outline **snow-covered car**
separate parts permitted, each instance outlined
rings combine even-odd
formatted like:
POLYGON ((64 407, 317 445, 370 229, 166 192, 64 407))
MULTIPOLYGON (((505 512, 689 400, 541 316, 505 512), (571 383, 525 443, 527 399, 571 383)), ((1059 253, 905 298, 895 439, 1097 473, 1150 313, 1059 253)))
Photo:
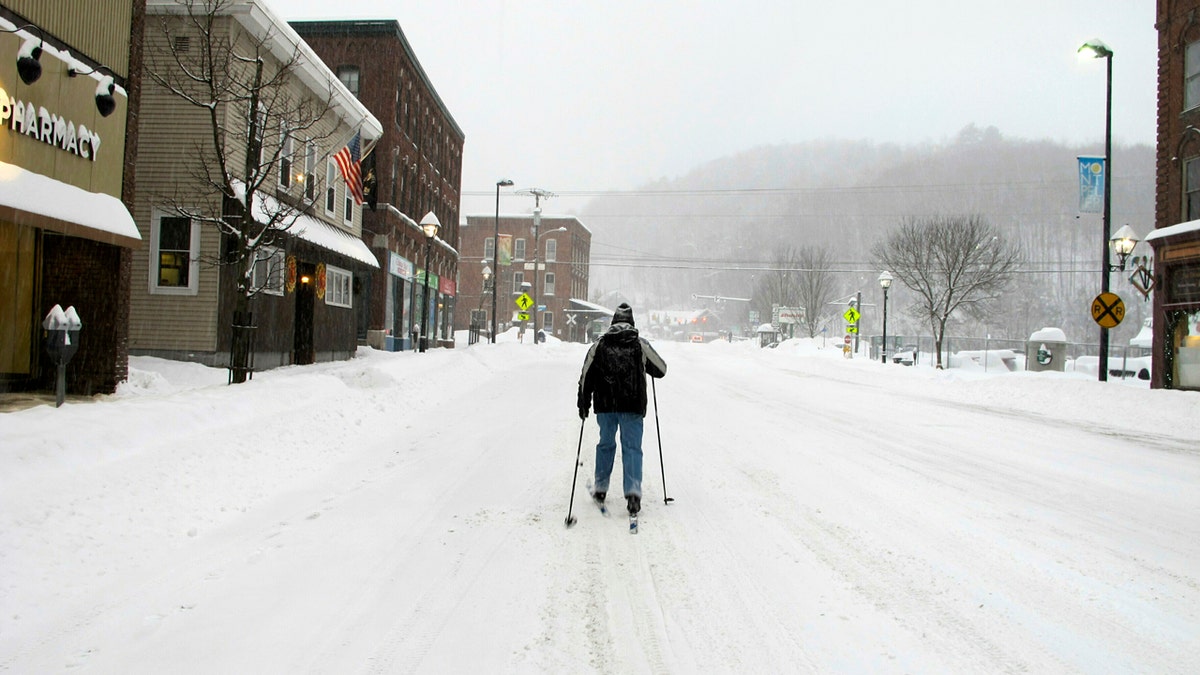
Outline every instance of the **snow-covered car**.
POLYGON ((895 352, 892 357, 893 363, 911 366, 915 364, 918 350, 915 345, 906 345, 895 352))

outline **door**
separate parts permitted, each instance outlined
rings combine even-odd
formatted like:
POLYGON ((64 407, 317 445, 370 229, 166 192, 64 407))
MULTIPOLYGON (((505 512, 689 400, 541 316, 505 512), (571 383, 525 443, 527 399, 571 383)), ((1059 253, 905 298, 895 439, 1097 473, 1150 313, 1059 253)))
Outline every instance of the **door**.
POLYGON ((301 365, 312 364, 315 359, 313 332, 315 297, 316 270, 315 265, 308 263, 300 263, 298 267, 298 282, 296 288, 296 304, 294 334, 293 363, 301 365))

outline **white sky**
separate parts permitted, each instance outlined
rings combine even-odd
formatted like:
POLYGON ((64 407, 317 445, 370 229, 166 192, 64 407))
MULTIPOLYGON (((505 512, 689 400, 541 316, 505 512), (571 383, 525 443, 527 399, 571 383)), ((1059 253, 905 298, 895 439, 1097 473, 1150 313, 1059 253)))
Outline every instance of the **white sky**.
MULTIPOLYGON (((1085 40, 1098 36, 1114 50, 1113 136, 1116 143, 1155 143, 1157 38, 1154 3, 1123 0, 1018 0, 1000 3, 917 0, 902 3, 874 0, 849 3, 748 0, 744 2, 563 2, 548 0, 520 2, 340 0, 269 0, 285 19, 395 18, 466 137, 463 172, 464 214, 491 211, 496 179, 510 177, 518 188, 535 186, 559 192, 631 189, 653 179, 678 177, 703 162, 762 145, 832 138, 908 143, 946 140, 967 124, 998 127, 1004 136, 1097 144, 1103 140, 1105 81, 1103 60, 1080 62, 1075 51, 1085 40)), ((510 209, 520 209, 528 198, 513 199, 510 209)))

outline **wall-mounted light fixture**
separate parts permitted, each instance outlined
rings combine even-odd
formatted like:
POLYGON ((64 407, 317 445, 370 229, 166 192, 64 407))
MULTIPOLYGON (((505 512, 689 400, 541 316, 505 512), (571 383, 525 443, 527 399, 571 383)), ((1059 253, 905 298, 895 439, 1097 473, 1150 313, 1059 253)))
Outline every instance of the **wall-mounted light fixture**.
POLYGON ((39 37, 27 36, 17 54, 17 60, 16 64, 19 77, 26 85, 31 85, 41 78, 42 70, 40 59, 43 52, 44 38, 40 36, 41 31, 35 25, 25 25, 9 30, 0 29, 0 32, 15 33, 32 29, 39 33, 39 37))
POLYGON ((103 70, 109 73, 101 77, 95 92, 95 103, 98 111, 104 118, 110 115, 115 111, 116 103, 114 95, 115 91, 115 81, 109 68, 103 65, 90 71, 85 72, 78 70, 73 66, 68 69, 68 76, 73 77, 81 75, 90 75, 103 70))

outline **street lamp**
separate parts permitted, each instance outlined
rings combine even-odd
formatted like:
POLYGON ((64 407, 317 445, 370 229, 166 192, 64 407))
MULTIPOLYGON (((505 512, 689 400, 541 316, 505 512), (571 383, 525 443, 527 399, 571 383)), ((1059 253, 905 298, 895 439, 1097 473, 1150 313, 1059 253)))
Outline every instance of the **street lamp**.
POLYGON ((893 280, 893 276, 886 270, 882 272, 878 278, 879 283, 883 290, 883 316, 882 339, 881 358, 883 363, 887 364, 887 333, 886 331, 888 291, 893 280))
MULTIPOLYGON (((1076 52, 1082 57, 1105 58, 1107 67, 1104 169, 1105 173, 1103 191, 1102 225, 1103 229, 1103 256, 1101 293, 1109 292, 1110 270, 1110 204, 1111 186, 1113 175, 1111 165, 1111 120, 1112 98, 1112 68, 1113 52, 1107 45, 1098 39, 1093 38, 1081 46, 1076 52)), ((1099 381, 1107 381, 1108 364, 1109 333, 1108 328, 1101 326, 1100 331, 1099 362, 1099 381)))
POLYGON ((534 282, 533 286, 534 292, 533 318, 534 344, 538 344, 539 316, 538 294, 539 268, 539 247, 541 238, 548 235, 567 231, 567 227, 560 227, 544 233, 538 234, 538 230, 540 226, 540 219, 541 209, 535 207, 534 212, 534 235, 535 247, 533 259, 534 273, 534 282))
POLYGON ((422 334, 420 338, 419 351, 426 351, 428 340, 429 316, 429 261, 431 244, 437 233, 441 223, 431 210, 422 218, 420 225, 426 237, 424 285, 424 291, 422 313, 422 334))
MULTIPOLYGON (((499 273, 500 267, 498 263, 499 237, 499 214, 500 188, 506 186, 512 186, 513 182, 508 179, 502 179, 496 183, 496 199, 495 228, 493 242, 493 263, 497 276, 499 273)), ((497 316, 496 294, 493 288, 491 320, 491 334, 490 341, 493 345, 496 341, 497 323, 497 316)))
POLYGON ((1109 239, 1108 244, 1112 251, 1117 256, 1118 266, 1109 265, 1109 271, 1124 271, 1126 266, 1126 262, 1140 240, 1135 232, 1129 225, 1124 225, 1109 239))

